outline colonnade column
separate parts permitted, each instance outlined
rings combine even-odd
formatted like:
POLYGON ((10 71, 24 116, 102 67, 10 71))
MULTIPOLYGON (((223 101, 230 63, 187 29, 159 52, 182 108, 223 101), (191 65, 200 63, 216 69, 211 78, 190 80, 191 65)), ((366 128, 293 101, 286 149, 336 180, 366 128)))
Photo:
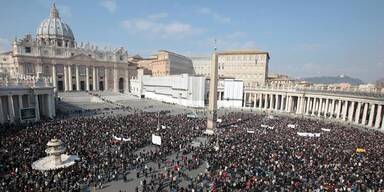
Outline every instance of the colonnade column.
POLYGON ((262 108, 267 109, 268 101, 268 94, 263 95, 265 96, 264 101, 264 107, 262 108))
POLYGON ((38 95, 36 94, 35 96, 34 94, 35 108, 36 121, 39 121, 40 119, 40 113, 39 106, 38 95))
POLYGON ((381 120, 382 120, 381 130, 382 129, 384 129, 384 113, 381 120))
POLYGON ((350 107, 349 106, 348 120, 352 122, 353 120, 353 115, 355 108, 355 103, 356 102, 352 101, 350 107))
POLYGON ((304 114, 305 106, 306 102, 305 104, 306 100, 305 102, 305 97, 303 96, 299 97, 301 98, 300 103, 301 101, 300 108, 300 114, 304 114))
POLYGON ((336 119, 339 119, 340 118, 340 114, 342 101, 340 100, 338 100, 337 105, 336 109, 337 107, 336 115, 336 119))
POLYGON ((307 97, 307 100, 305 114, 308 115, 309 114, 310 102, 310 97, 307 97))
POLYGON ((369 104, 368 103, 364 103, 364 107, 363 114, 362 124, 365 125, 367 124, 367 120, 368 106, 369 104))
POLYGON ((263 99, 262 101, 263 98, 263 94, 261 92, 259 96, 259 101, 258 108, 260 108, 261 110, 262 104, 263 99))
POLYGON ((358 124, 359 124, 360 120, 361 106, 361 102, 358 102, 357 109, 355 115, 355 123, 358 124))
POLYGON ((79 65, 76 65, 76 90, 79 91, 80 91, 80 78, 79 69, 79 65))
POLYGON ((254 102, 253 107, 256 108, 257 97, 257 93, 254 93, 254 102))
POLYGON ((314 116, 315 108, 316 108, 316 104, 317 102, 315 97, 313 97, 313 100, 311 104, 311 116, 314 116))
POLYGON ((288 112, 289 112, 289 106, 290 102, 289 104, 290 100, 290 96, 287 95, 286 98, 285 107, 285 111, 288 112))
POLYGON ((370 114, 369 115, 369 119, 368 126, 371 127, 373 126, 373 121, 375 108, 375 104, 370 104, 371 106, 370 114))
POLYGON ((18 95, 18 105, 19 107, 18 112, 20 120, 21 121, 22 120, 21 115, 21 110, 23 107, 22 99, 22 95, 18 95))
POLYGON ((272 110, 273 110, 274 106, 273 94, 270 94, 270 100, 269 109, 272 110))
POLYGON ((86 75, 86 91, 87 91, 91 90, 89 88, 89 66, 86 66, 86 73, 85 71, 86 75))
POLYGON ((326 118, 329 110, 329 100, 330 99, 326 98, 325 107, 324 113, 324 117, 326 118))
POLYGON ((379 128, 380 126, 381 119, 382 115, 382 105, 379 104, 378 106, 376 115, 375 128, 379 128))
POLYGON ((8 103, 9 115, 9 119, 12 124, 15 120, 15 113, 13 101, 12 95, 9 95, 8 98, 8 103))
POLYGON ((72 75, 72 67, 70 64, 68 67, 68 80, 69 86, 68 84, 69 91, 72 91, 73 90, 72 75))
POLYGON ((4 115, 2 102, 1 95, 0 98, 0 124, 3 124, 4 122, 4 115))
POLYGON ((347 111, 348 101, 344 101, 344 104, 342 109, 343 113, 342 111, 343 115, 342 113, 343 117, 343 119, 342 117, 343 121, 346 121, 347 115, 347 111))
POLYGON ((93 91, 95 91, 97 90, 96 87, 97 82, 96 77, 96 68, 94 65, 92 69, 93 75, 92 73, 93 83, 93 87, 92 85, 93 91))
POLYGON ((56 68, 56 64, 53 64, 52 67, 52 81, 54 89, 54 92, 57 92, 57 79, 56 68))
POLYGON ((109 89, 108 85, 108 81, 109 77, 108 76, 109 70, 106 66, 104 70, 105 75, 104 78, 104 83, 105 91, 108 91, 108 87, 109 89))
POLYGON ((64 74, 64 90, 67 91, 69 90, 68 85, 68 66, 66 65, 63 66, 64 74))
POLYGON ((322 108, 323 102, 323 98, 319 98, 320 102, 319 101, 318 113, 318 117, 322 116, 321 115, 322 110, 323 106, 322 108))
POLYGON ((275 96, 275 110, 277 111, 280 104, 279 96, 277 93, 275 96))
POLYGON ((335 107, 335 101, 336 103, 335 99, 332 99, 332 101, 330 113, 330 117, 333 118, 335 107))

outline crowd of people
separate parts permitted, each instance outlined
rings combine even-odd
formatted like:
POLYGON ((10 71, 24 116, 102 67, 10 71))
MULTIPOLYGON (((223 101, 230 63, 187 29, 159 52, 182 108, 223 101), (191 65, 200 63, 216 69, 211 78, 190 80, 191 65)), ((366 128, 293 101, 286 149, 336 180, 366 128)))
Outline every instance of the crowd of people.
POLYGON ((378 191, 384 189, 384 157, 384 134, 377 131, 366 130, 301 118, 276 117, 247 113, 230 113, 222 116, 215 136, 204 136, 205 119, 197 118, 187 118, 185 114, 171 115, 156 113, 138 112, 133 114, 123 115, 70 118, 38 123, 26 127, 10 125, 4 126, 0 129, 0 191, 79 191, 83 189, 102 188, 107 182, 122 180, 128 182, 127 175, 134 171, 141 182, 135 189, 127 189, 127 191, 302 191, 378 191), (46 142, 55 137, 61 139, 66 145, 66 152, 81 157, 76 164, 68 168, 49 171, 38 171, 31 168, 33 162, 45 156, 46 142), (147 150, 141 150, 151 145, 151 134, 159 135, 162 139, 161 146, 154 146, 147 150), (207 137, 207 142, 198 146, 192 146, 193 140, 198 137, 207 137), (320 137, 302 137, 296 132, 320 133, 320 137), (192 177, 191 171, 200 169, 205 168, 197 175, 192 177), (126 142, 115 138, 129 138, 126 142), (149 166, 150 161, 158 166, 149 166), (187 182, 186 186, 181 185, 182 181, 187 182), (176 154, 174 159, 168 157, 176 154), (291 128, 286 125, 296 125, 291 128))

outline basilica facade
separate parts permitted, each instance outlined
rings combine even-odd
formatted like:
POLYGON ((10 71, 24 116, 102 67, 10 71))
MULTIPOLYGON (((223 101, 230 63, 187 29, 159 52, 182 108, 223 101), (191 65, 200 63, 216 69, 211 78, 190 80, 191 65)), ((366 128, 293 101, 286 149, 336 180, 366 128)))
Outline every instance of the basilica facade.
POLYGON ((116 92, 129 92, 130 88, 130 79, 136 76, 136 65, 128 61, 128 52, 123 47, 114 49, 108 48, 101 49, 88 43, 76 43, 74 35, 70 27, 60 18, 59 13, 54 3, 51 8, 49 16, 41 22, 36 31, 35 37, 29 34, 21 38, 15 38, 12 44, 12 51, 0 54, 2 73, 12 76, 19 75, 38 76, 47 77, 51 79, 52 86, 55 87, 55 91, 97 91, 110 90, 116 92))

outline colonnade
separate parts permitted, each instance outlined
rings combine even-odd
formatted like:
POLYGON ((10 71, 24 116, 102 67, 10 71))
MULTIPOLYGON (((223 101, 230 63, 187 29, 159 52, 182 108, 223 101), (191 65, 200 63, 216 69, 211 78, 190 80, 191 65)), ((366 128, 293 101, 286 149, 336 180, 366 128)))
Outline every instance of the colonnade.
POLYGON ((49 88, 44 88, 43 91, 36 92, 32 91, 28 88, 17 88, 17 90, 0 90, 0 124, 7 123, 14 123, 30 121, 39 121, 41 117, 50 118, 54 118, 56 114, 55 111, 55 100, 53 90, 50 91, 49 88), (23 115, 23 110, 25 111, 23 115))
POLYGON ((347 95, 342 96, 340 95, 330 95, 318 93, 313 93, 281 92, 277 91, 273 92, 259 91, 245 91, 243 97, 243 107, 255 108, 261 110, 266 110, 279 112, 292 113, 300 115, 310 116, 329 119, 332 118, 347 122, 372 128, 380 129, 384 130, 384 98, 375 98, 359 97, 347 95))
MULTIPOLYGON (((128 69, 123 75, 119 76, 119 69, 116 67, 94 66, 73 64, 71 65, 63 65, 63 75, 61 80, 63 81, 63 91, 99 91, 108 90, 112 89, 115 93, 121 91, 128 92, 129 90, 129 82, 128 69), (109 86, 110 78, 110 73, 113 73, 113 79, 112 77, 113 86, 111 87, 109 86), (122 80, 123 88, 118 83, 122 80)), ((57 69, 57 65, 52 65, 52 76, 53 86, 57 88, 58 84, 57 69)))

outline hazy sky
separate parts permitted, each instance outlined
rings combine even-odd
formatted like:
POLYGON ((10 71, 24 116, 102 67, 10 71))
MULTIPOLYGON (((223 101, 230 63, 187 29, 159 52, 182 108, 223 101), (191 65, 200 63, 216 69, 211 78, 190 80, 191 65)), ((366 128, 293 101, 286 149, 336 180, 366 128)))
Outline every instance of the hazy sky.
MULTIPOLYGON (((270 64, 270 73, 282 73, 297 77, 344 74, 360 78, 365 81, 373 81, 384 77, 384 0, 251 0, 247 1, 243 0, 140 0, 135 1, 119 0, 55 0, 56 4, 59 10, 61 18, 71 27, 77 42, 92 42, 100 46, 127 47, 129 54, 150 55, 160 49, 165 49, 187 55, 209 55, 213 47, 213 39, 217 38, 219 50, 232 49, 256 48, 269 52, 271 57, 270 64)), ((36 29, 42 20, 49 15, 52 0, 0 0, 0 51, 9 50, 11 40, 16 36, 21 36, 27 33, 35 34, 36 29)))

